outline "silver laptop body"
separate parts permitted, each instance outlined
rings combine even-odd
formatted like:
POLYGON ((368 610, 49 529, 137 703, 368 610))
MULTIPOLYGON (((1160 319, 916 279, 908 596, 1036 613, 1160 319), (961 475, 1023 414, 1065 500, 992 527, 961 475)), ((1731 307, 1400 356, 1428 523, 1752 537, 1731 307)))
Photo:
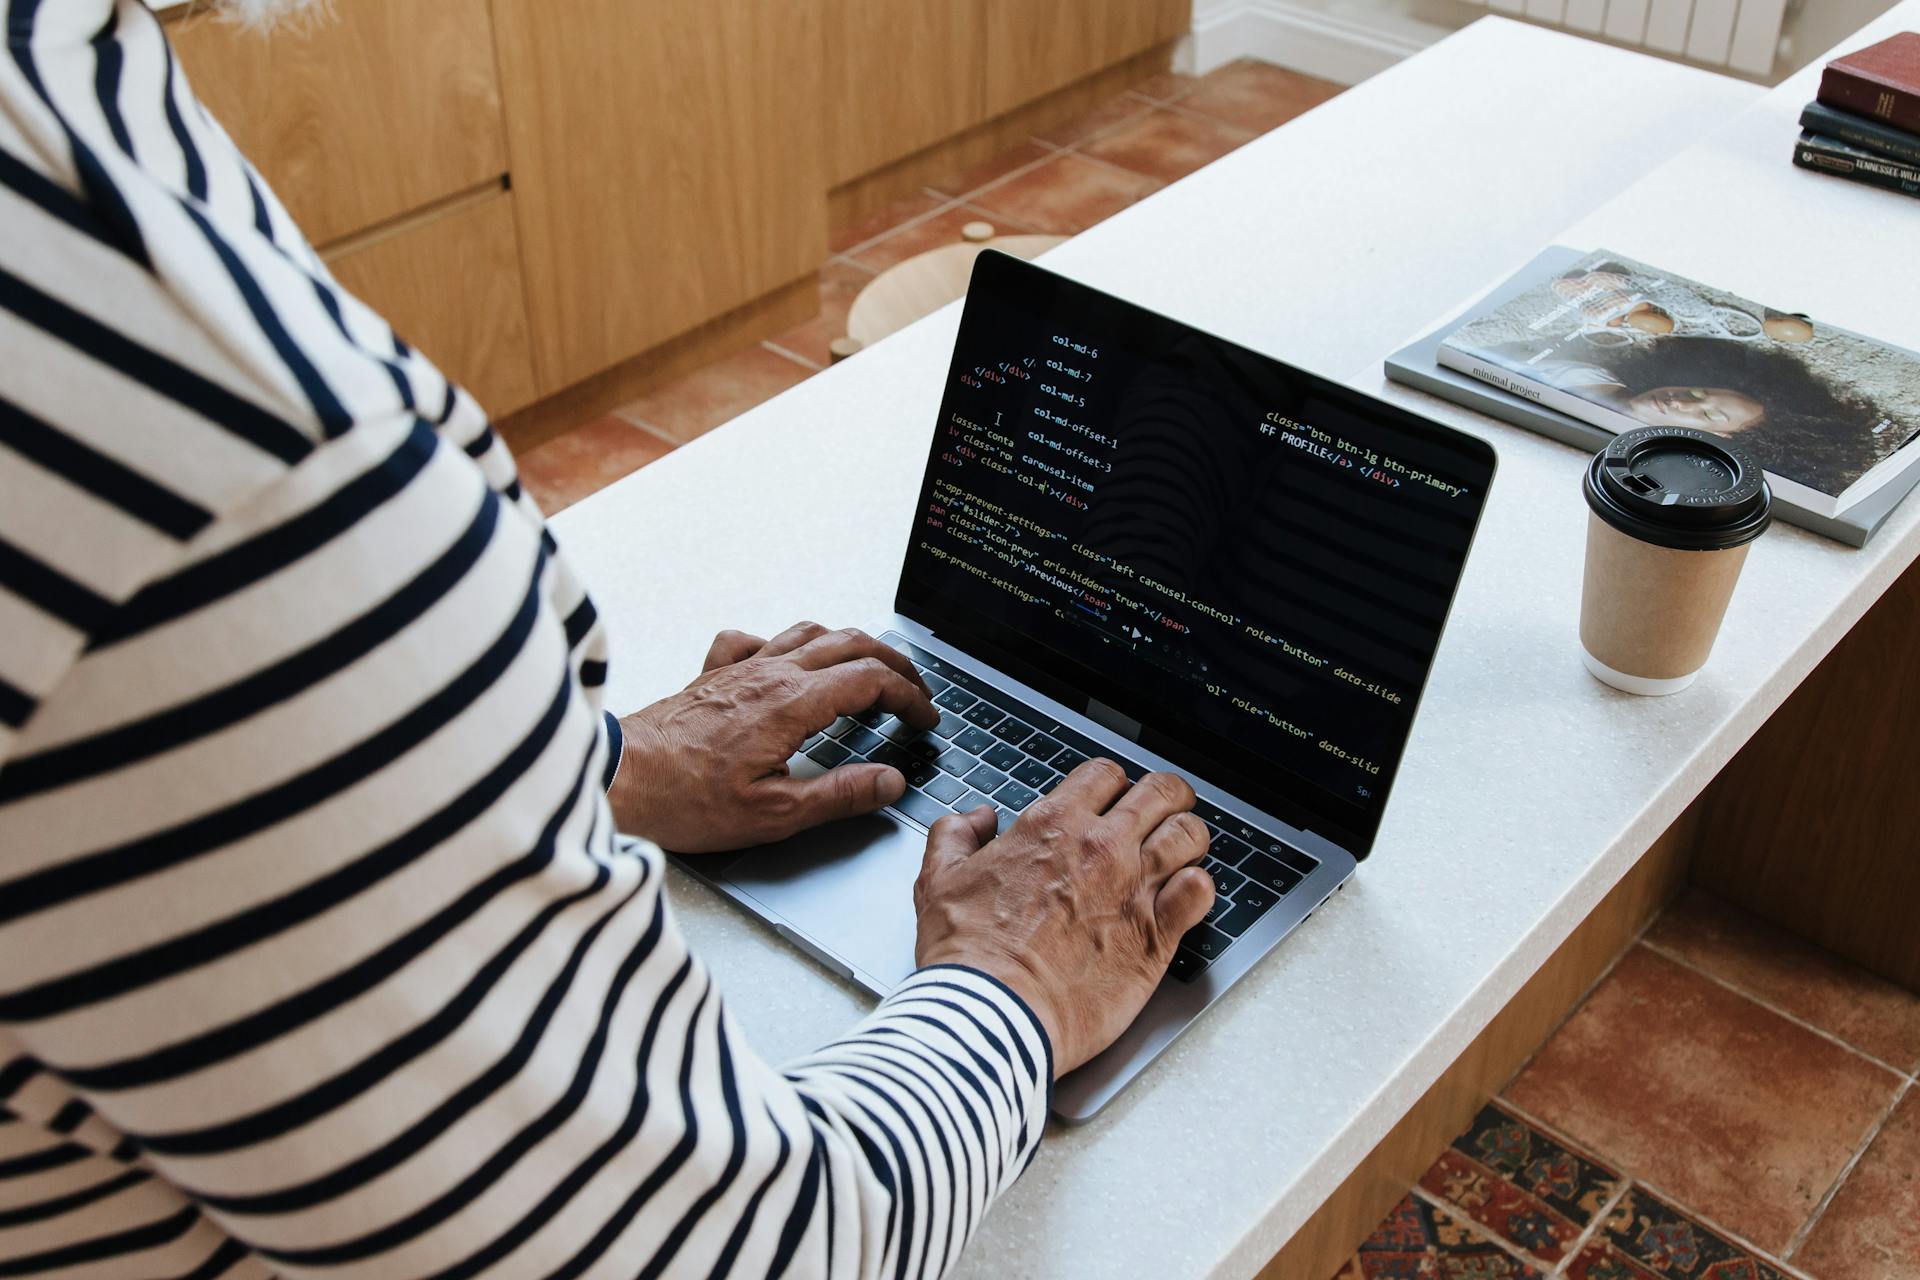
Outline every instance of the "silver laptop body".
MULTIPOLYGON (((1071 1124, 1088 1120, 1140 1073, 1210 1006, 1344 884, 1368 851, 1393 768, 1368 799, 1368 828, 1331 838, 1296 805, 1265 807, 1234 781, 1247 775, 1222 768, 1218 777, 1183 747, 1184 763, 1159 753, 1164 737, 1070 682, 1047 679, 1057 697, 984 656, 946 621, 911 606, 872 622, 868 630, 911 654, 936 688, 985 687, 1021 709, 1002 722, 1043 730, 1031 740, 1057 744, 1068 739, 1130 764, 1130 772, 1165 770, 1182 774, 1192 783, 1220 850, 1231 844, 1247 867, 1253 858, 1281 858, 1290 871, 1276 883, 1287 886, 1238 936, 1210 933, 1218 948, 1198 971, 1184 951, 1185 968, 1164 980, 1131 1027, 1108 1050, 1059 1081, 1052 1100, 1055 1114, 1071 1124)), ((921 867, 930 815, 922 800, 913 813, 893 810, 811 831, 787 841, 726 857, 707 855, 677 860, 684 869, 739 904, 825 967, 881 997, 915 971, 912 887, 921 867)), ((952 376, 965 378, 969 327, 989 306, 1058 316, 1064 308, 1125 315, 1154 334, 1219 346, 1235 359, 1284 372, 1290 386, 1338 405, 1346 420, 1391 419, 1400 432, 1426 433, 1459 453, 1478 493, 1463 535, 1436 564, 1446 580, 1440 622, 1450 601, 1493 470, 1492 451, 1484 443, 1166 320, 1004 255, 988 252, 976 267, 952 376)), ((823 773, 840 748, 798 753, 789 766, 799 776, 823 773)), ((943 439, 936 434, 923 504, 942 470, 943 439)), ((1211 863, 1221 884, 1239 879, 1246 897, 1260 890, 1224 863, 1211 863)), ((1396 765, 1413 717, 1410 705, 1387 760, 1396 765)), ((1121 646, 1140 644, 1138 629, 1122 625, 1117 636, 1121 646)), ((1431 644, 1418 665, 1421 685, 1432 657, 1431 644)), ((1109 646, 1115 641, 1111 622, 1102 622, 1109 646)), ((900 604, 912 605, 904 576, 900 604)), ((954 801, 963 811, 978 793, 954 801)), ((1419 687, 1405 691, 1417 707, 1419 687)))

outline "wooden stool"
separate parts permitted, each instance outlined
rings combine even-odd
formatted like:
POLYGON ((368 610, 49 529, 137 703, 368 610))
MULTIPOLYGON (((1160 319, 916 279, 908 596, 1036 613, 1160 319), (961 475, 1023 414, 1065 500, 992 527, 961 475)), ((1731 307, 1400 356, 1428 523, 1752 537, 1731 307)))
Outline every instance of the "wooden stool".
POLYGON ((829 344, 831 359, 837 362, 965 295, 975 259, 981 250, 987 247, 1029 260, 1064 242, 1066 236, 1026 235, 996 237, 993 226, 984 222, 972 222, 963 227, 964 242, 931 250, 896 265, 881 273, 858 294, 848 314, 848 335, 829 344))

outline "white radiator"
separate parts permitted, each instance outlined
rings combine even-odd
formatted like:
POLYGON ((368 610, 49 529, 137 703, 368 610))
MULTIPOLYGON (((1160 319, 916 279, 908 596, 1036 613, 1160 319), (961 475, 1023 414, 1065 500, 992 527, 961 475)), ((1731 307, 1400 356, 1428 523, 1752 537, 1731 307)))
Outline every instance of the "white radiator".
POLYGON ((1467 0, 1494 10, 1595 34, 1661 53, 1762 76, 1772 72, 1789 0, 1467 0))

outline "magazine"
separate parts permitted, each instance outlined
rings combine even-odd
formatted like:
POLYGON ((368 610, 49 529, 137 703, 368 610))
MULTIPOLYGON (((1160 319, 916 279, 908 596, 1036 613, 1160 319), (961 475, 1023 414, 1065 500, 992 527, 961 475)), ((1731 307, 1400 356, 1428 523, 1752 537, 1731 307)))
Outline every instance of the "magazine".
POLYGON ((1777 311, 1603 250, 1592 253, 1500 309, 1461 325, 1441 343, 1439 363, 1616 433, 1644 425, 1687 426, 1734 438, 1760 460, 1776 493, 1823 516, 1834 517, 1920 465, 1920 447, 1908 447, 1920 433, 1920 356, 1794 313, 1777 311))

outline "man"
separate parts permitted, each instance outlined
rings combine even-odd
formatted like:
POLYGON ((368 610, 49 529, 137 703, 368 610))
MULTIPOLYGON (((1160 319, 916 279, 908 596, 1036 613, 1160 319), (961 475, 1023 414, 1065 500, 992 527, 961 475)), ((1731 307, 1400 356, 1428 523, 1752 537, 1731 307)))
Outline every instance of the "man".
POLYGON ((673 922, 658 845, 693 852, 744 847, 887 803, 904 780, 872 765, 798 782, 782 764, 807 733, 875 705, 919 724, 934 714, 912 667, 869 637, 803 624, 769 640, 726 632, 686 691, 617 722, 600 708, 609 641, 479 408, 330 278, 279 204, 193 98, 154 18, 137 0, 7 0, 9 55, 0 66, 0 1169, 0 1273, 111 1276, 937 1275, 951 1266, 989 1205, 1035 1153, 1052 1079, 1107 1045, 1139 1008, 1212 898, 1187 785, 1090 761, 996 840, 991 810, 938 823, 916 893, 921 970, 856 1028, 779 1070, 755 1056, 673 922))

